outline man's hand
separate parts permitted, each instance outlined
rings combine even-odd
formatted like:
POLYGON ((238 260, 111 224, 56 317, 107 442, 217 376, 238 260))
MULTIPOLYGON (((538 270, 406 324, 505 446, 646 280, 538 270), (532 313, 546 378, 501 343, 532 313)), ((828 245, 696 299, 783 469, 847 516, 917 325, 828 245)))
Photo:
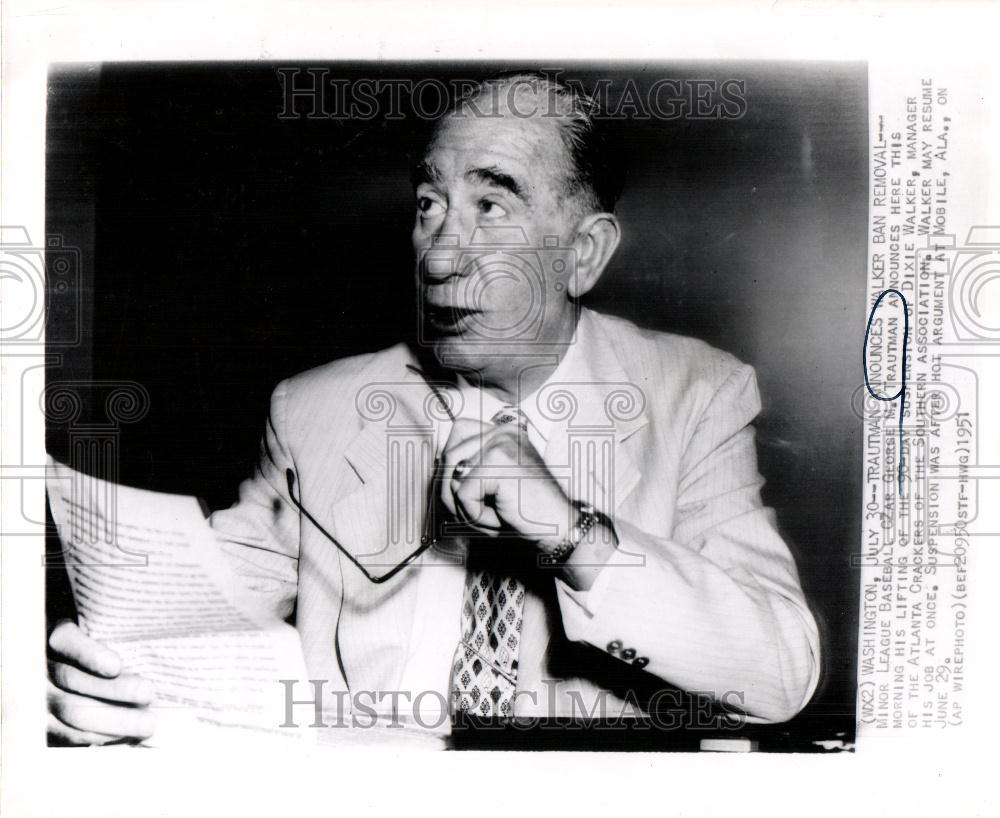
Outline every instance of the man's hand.
MULTIPOLYGON (((578 515, 570 500, 528 439, 528 435, 515 424, 496 425, 460 418, 455 421, 442 455, 441 495, 443 503, 457 519, 488 535, 496 535, 506 528, 529 540, 536 541, 542 553, 549 553, 566 538, 578 515)), ((561 576, 576 590, 588 590, 599 572, 615 550, 611 540, 596 526, 573 552, 562 567, 561 576)))
POLYGON ((121 658, 107 647, 85 635, 75 623, 63 621, 54 629, 49 639, 50 678, 48 682, 48 732, 51 739, 74 745, 104 744, 126 740, 141 740, 152 736, 156 718, 149 708, 153 698, 153 686, 148 680, 129 674, 121 675, 121 658))
POLYGON ((565 537, 572 516, 572 507, 568 498, 528 439, 527 434, 514 423, 503 425, 486 424, 460 417, 454 423, 442 455, 442 502, 457 519, 486 534, 496 535, 506 528, 528 539, 553 546, 565 537))

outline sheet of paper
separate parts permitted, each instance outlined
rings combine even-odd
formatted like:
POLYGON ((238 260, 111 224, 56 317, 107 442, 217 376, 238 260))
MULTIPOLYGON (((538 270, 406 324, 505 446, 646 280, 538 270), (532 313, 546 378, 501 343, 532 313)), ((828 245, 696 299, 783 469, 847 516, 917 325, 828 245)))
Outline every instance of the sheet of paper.
POLYGON ((299 638, 294 628, 279 620, 270 621, 238 606, 233 575, 196 499, 124 487, 84 475, 50 458, 47 485, 51 508, 59 533, 82 629, 121 654, 124 670, 150 679, 156 687, 157 732, 150 744, 162 745, 191 739, 191 731, 223 726, 243 728, 239 733, 262 732, 301 737, 301 731, 279 728, 284 718, 284 689, 279 679, 308 679, 299 638))

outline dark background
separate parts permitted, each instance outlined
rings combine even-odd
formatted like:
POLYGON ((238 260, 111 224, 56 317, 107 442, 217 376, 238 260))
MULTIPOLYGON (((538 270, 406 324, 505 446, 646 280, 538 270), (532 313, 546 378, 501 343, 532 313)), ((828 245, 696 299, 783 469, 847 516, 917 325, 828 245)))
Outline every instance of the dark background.
MULTIPOLYGON (((75 252, 70 288, 49 293, 50 381, 78 383, 85 411, 74 423, 105 423, 102 382, 136 381, 150 393, 149 412, 138 422, 118 426, 116 475, 124 484, 203 497, 213 509, 233 503, 238 483, 252 468, 271 390, 281 378, 337 357, 389 345, 413 333, 410 233, 414 211, 408 172, 420 155, 427 124, 410 115, 399 119, 278 118, 285 102, 277 64, 61 65, 50 73, 47 144, 47 230, 75 252)), ((565 64, 566 75, 590 86, 597 77, 612 78, 611 100, 630 78, 643 90, 658 78, 745 80, 747 108, 741 119, 630 119, 618 124, 630 176, 618 211, 626 233, 621 248, 587 304, 654 328, 698 336, 756 366, 764 401, 757 432, 766 503, 775 507, 824 635, 824 674, 819 691, 802 715, 765 735, 771 746, 805 749, 811 739, 853 739, 858 575, 850 560, 860 533, 861 426, 850 405, 861 376, 867 185, 867 84, 862 64, 618 64, 611 70, 565 64)), ((516 65, 330 65, 331 77, 481 77, 516 65)), ((54 456, 70 460, 67 425, 50 423, 48 445, 54 456)), ((52 589, 50 610, 58 607, 64 595, 52 589)))

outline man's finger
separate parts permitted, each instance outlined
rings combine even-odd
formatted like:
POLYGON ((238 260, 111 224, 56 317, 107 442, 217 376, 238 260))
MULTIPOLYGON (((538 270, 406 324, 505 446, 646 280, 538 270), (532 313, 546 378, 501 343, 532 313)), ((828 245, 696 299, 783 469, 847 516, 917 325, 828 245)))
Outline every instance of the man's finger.
POLYGON ((66 692, 54 686, 49 682, 49 712, 67 726, 86 733, 97 733, 113 737, 140 739, 150 738, 155 728, 155 715, 149 709, 110 704, 94 699, 66 692))
POLYGON ((52 667, 52 680, 62 690, 108 701, 138 706, 144 706, 152 703, 154 696, 154 688, 150 681, 134 674, 125 674, 110 679, 96 676, 73 666, 63 663, 54 663, 52 667))
POLYGON ((473 467, 465 478, 453 479, 451 487, 459 517, 478 528, 489 533, 495 533, 501 528, 502 524, 495 510, 485 503, 485 497, 496 490, 496 479, 483 479, 479 476, 481 467, 473 467))
POLYGON ((441 476, 446 482, 451 479, 455 465, 464 460, 470 462, 477 462, 486 442, 487 438, 478 434, 461 440, 455 441, 445 446, 441 456, 441 476))
POLYGON ((109 678, 117 676, 121 671, 121 661, 118 654, 88 636, 73 622, 64 621, 55 628, 49 638, 49 648, 61 658, 68 660, 84 670, 109 678))
POLYGON ((47 716, 47 733, 51 744, 75 746, 81 746, 102 745, 121 740, 121 738, 102 734, 77 730, 65 724, 49 712, 47 716))
MULTIPOLYGON (((502 427, 486 426, 486 433, 475 434, 464 439, 451 442, 443 450, 439 467, 439 475, 443 484, 448 485, 455 478, 455 467, 464 461, 467 465, 474 466, 494 459, 498 450, 503 452, 500 462, 504 476, 509 473, 509 466, 517 465, 516 454, 505 443, 511 440, 509 431, 502 427)), ((516 446, 516 438, 513 438, 513 445, 516 446)))
POLYGON ((470 469, 478 463, 480 449, 477 439, 472 439, 444 452, 439 466, 440 490, 441 498, 450 513, 457 516, 453 494, 453 486, 456 481, 456 467, 461 463, 464 469, 470 469))

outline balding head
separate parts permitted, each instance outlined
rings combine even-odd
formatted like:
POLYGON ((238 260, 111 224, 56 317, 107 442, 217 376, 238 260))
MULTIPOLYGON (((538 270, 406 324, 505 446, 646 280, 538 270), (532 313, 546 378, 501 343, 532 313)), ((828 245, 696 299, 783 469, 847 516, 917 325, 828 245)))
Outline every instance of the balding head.
POLYGON ((620 148, 610 139, 607 124, 601 120, 599 106, 594 98, 541 74, 520 73, 486 80, 473 87, 456 100, 450 111, 438 124, 438 130, 452 118, 477 117, 491 118, 510 117, 523 119, 536 118, 547 126, 552 126, 562 147, 560 175, 557 192, 561 201, 577 215, 600 212, 613 213, 623 187, 624 175, 620 148))
POLYGON ((576 330, 577 300, 595 285, 620 241, 619 224, 611 211, 618 190, 607 184, 605 168, 595 156, 595 123, 580 97, 548 81, 516 76, 484 84, 468 94, 440 121, 414 177, 417 213, 412 234, 423 327, 440 363, 505 390, 525 387, 532 378, 545 378, 538 364, 539 355, 560 358, 576 330))

